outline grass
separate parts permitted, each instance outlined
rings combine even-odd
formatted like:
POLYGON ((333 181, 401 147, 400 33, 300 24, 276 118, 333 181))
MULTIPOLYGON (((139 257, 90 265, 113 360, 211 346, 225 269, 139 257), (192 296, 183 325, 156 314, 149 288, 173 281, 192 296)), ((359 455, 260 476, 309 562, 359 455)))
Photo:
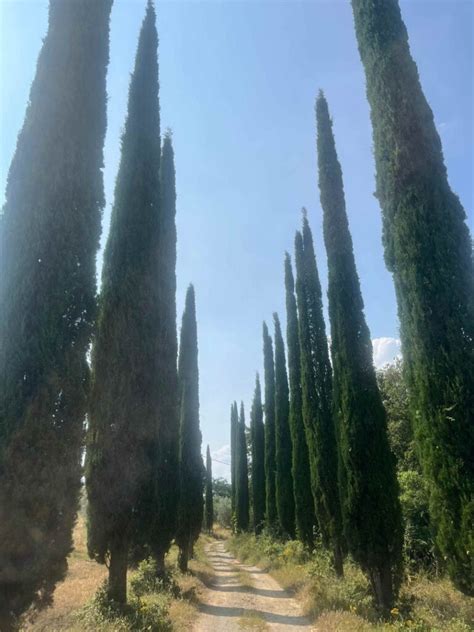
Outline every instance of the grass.
POLYGON ((236 574, 237 580, 239 584, 246 588, 252 588, 254 584, 251 574, 247 571, 243 569, 239 569, 236 574))
POLYGON ((245 630, 252 630, 258 632, 267 630, 268 626, 261 613, 256 611, 248 611, 245 616, 243 616, 238 619, 238 623, 239 627, 245 630))
POLYGON ((109 604, 105 594, 106 568, 90 560, 87 553, 85 521, 81 512, 74 531, 74 548, 69 559, 69 569, 65 581, 56 588, 53 606, 38 613, 32 613, 20 629, 24 632, 122 632, 145 630, 152 632, 188 632, 197 616, 197 607, 203 590, 212 580, 213 572, 204 551, 205 544, 213 539, 203 534, 195 545, 194 558, 189 562, 189 573, 184 575, 176 571, 177 547, 172 547, 167 557, 168 580, 164 583, 156 583, 153 565, 145 561, 137 570, 128 572, 128 585, 129 602, 124 609, 118 610, 109 604))
POLYGON ((446 579, 431 579, 421 574, 402 586, 398 606, 392 610, 390 622, 381 621, 373 603, 367 579, 357 566, 349 561, 345 563, 345 576, 342 580, 337 578, 332 569, 329 557, 319 546, 312 555, 305 551, 299 542, 278 543, 264 534, 258 538, 249 534, 242 534, 229 539, 228 549, 244 563, 254 564, 269 571, 284 589, 291 591, 302 603, 304 612, 315 624, 317 629, 328 632, 394 632, 409 630, 413 632, 470 632, 474 627, 474 601, 463 595, 446 579))

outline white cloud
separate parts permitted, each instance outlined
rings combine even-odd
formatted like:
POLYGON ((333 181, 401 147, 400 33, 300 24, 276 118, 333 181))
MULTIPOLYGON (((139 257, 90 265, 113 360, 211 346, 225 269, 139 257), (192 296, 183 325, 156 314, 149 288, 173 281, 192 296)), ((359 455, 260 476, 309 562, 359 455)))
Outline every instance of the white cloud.
POLYGON ((380 368, 387 364, 393 363, 397 358, 401 358, 401 343, 399 339, 390 337, 381 337, 372 339, 373 351, 373 361, 376 368, 380 368))
POLYGON ((211 452, 212 463, 213 477, 218 478, 222 477, 230 481, 230 466, 231 458, 230 445, 226 444, 221 447, 211 452))

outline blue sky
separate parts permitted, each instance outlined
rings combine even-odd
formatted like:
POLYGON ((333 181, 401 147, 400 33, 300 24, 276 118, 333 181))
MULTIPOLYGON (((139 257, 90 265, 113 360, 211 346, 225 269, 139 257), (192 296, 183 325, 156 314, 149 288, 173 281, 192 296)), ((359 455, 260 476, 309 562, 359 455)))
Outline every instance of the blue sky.
MULTIPOLYGON (((178 194, 178 309, 181 314, 186 286, 193 281, 197 295, 203 450, 208 442, 216 459, 227 461, 230 400, 243 399, 249 411, 256 370, 262 371, 261 320, 271 323, 273 311, 278 311, 284 323, 283 253, 293 248, 294 230, 300 226, 300 208, 306 205, 315 238, 323 288, 326 292, 326 266, 316 174, 314 100, 319 88, 324 88, 332 114, 337 146, 344 175, 347 206, 368 321, 375 344, 377 364, 395 354, 398 326, 392 281, 382 259, 380 210, 374 196, 374 170, 369 112, 365 96, 364 76, 357 49, 349 0, 282 2, 250 0, 243 2, 229 1, 157 2, 160 68, 162 128, 171 127, 175 144, 178 194)), ((469 0, 402 0, 401 7, 410 37, 410 45, 442 139, 450 181, 472 219, 473 197, 473 30, 474 4, 469 0)), ((0 139, 0 190, 3 197, 7 172, 22 122, 37 58, 47 24, 47 0, 0 0, 0 139)), ((119 140, 126 113, 127 90, 146 0, 115 0, 112 12, 110 62, 108 77, 108 128, 105 149, 105 181, 107 202, 103 224, 103 243, 107 235, 114 184, 119 158, 119 140)), ((215 463, 215 474, 227 474, 226 466, 215 463)))

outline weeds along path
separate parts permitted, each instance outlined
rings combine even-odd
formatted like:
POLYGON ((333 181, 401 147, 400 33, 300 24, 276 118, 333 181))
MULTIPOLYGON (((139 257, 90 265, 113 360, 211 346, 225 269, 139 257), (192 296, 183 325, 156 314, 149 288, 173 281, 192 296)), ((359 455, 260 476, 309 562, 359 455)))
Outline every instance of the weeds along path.
POLYGON ((205 550, 216 575, 202 597, 199 608, 200 615, 193 628, 193 632, 238 632, 248 629, 256 631, 287 632, 310 632, 315 629, 302 614, 300 605, 267 573, 259 568, 242 564, 235 559, 225 548, 224 542, 218 541, 207 545, 205 550))

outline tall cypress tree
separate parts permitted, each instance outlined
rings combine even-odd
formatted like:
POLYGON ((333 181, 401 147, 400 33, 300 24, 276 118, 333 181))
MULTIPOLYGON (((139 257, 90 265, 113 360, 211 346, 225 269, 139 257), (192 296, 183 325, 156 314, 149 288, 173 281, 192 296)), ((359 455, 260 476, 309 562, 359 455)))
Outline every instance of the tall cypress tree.
POLYGON ((201 529, 203 517, 203 493, 204 469, 201 454, 201 443, 202 439, 199 424, 199 388, 197 331, 194 288, 191 284, 187 291, 181 329, 178 370, 180 395, 180 440, 179 463, 180 488, 178 518, 178 526, 176 540, 180 550, 178 561, 181 572, 186 572, 188 567, 188 560, 192 552, 193 546, 199 535, 201 529))
POLYGON ((285 280, 286 296, 287 330, 288 368, 290 391, 290 404, 289 419, 292 443, 292 471, 294 492, 296 535, 311 550, 314 541, 313 532, 315 524, 314 503, 311 488, 311 481, 309 457, 304 425, 301 380, 301 367, 297 309, 294 291, 294 280, 289 253, 285 253, 285 280))
POLYGON ((276 476, 276 502, 280 532, 283 537, 295 538, 295 513, 293 489, 292 464, 292 442, 289 424, 289 392, 284 345, 278 313, 274 313, 275 367, 275 448, 276 476))
POLYGON ((212 461, 210 453, 209 445, 208 444, 206 454, 206 475, 205 498, 205 517, 206 529, 208 533, 212 533, 214 520, 213 497, 212 470, 212 461))
POLYGON ((233 528, 235 525, 235 513, 236 491, 236 474, 237 452, 237 438, 238 416, 237 402, 236 404, 235 400, 231 406, 231 420, 230 418, 231 426, 231 499, 232 521, 233 528))
POLYGON ((266 527, 271 531, 276 531, 278 518, 277 514, 276 499, 276 473, 275 450, 275 381, 274 368, 273 345, 266 323, 264 321, 263 328, 264 381, 265 387, 265 477, 266 501, 266 527))
POLYGON ((72 529, 76 515, 81 472, 81 453, 88 381, 87 351, 95 317, 96 272, 95 257, 99 242, 101 213, 104 203, 102 167, 106 117, 106 69, 108 61, 108 26, 112 0, 64 2, 51 0, 49 10, 49 26, 39 57, 23 125, 8 175, 5 204, 0 219, 0 627, 7 630, 13 618, 33 603, 48 604, 56 582, 63 578, 67 568, 66 558, 72 547, 72 529))
POLYGON ((474 426, 472 422, 474 406, 474 282, 472 248, 463 207, 449 185, 440 139, 435 126, 432 112, 422 91, 416 65, 410 54, 407 31, 402 19, 397 0, 374 3, 369 0, 352 0, 359 49, 366 75, 367 94, 371 109, 376 167, 376 193, 382 208, 385 261, 395 280, 403 354, 412 401, 415 435, 424 472, 430 483, 430 511, 438 548, 447 562, 449 573, 458 587, 470 594, 474 593, 472 565, 474 508, 474 426))
POLYGON ((121 603, 126 602, 126 580, 128 549, 135 540, 135 532, 139 529, 141 509, 148 495, 156 460, 157 411, 160 405, 160 375, 157 360, 160 341, 158 324, 161 316, 159 273, 160 259, 159 243, 160 217, 160 129, 158 87, 157 37, 154 8, 149 2, 140 33, 135 65, 129 88, 128 114, 122 139, 122 154, 116 184, 110 232, 104 256, 98 328, 93 351, 93 378, 86 462, 86 481, 88 496, 88 549, 91 557, 103 564, 109 556, 109 597, 121 603))
POLYGON ((247 450, 245 430, 245 421, 244 406, 241 402, 240 413, 237 428, 237 442, 236 477, 236 526, 237 532, 247 531, 249 526, 249 500, 248 477, 247 450))
POLYGON ((304 211, 302 233, 297 232, 295 242, 295 257, 297 274, 296 289, 298 307, 302 378, 303 414, 309 451, 312 485, 316 515, 325 546, 332 548, 336 573, 341 576, 343 572, 342 541, 342 524, 337 476, 338 472, 338 457, 335 427, 332 406, 332 374, 325 325, 323 315, 321 289, 314 251, 312 236, 307 217, 304 211))
POLYGON ((334 409, 338 419, 341 465, 346 472, 342 479, 341 500, 345 537, 352 556, 368 574, 378 603, 385 610, 391 609, 399 580, 402 540, 401 511, 398 496, 395 461, 388 442, 386 414, 378 388, 372 357, 372 344, 363 311, 363 303, 346 212, 341 168, 337 155, 327 103, 321 92, 316 102, 319 180, 320 196, 324 219, 324 236, 328 260, 328 290, 332 361, 334 376, 334 409))
POLYGON ((265 516, 265 431, 263 421, 263 411, 260 380, 257 372, 256 382, 251 411, 251 439, 252 461, 252 473, 251 471, 253 504, 254 526, 255 534, 259 535, 263 528, 265 516))

